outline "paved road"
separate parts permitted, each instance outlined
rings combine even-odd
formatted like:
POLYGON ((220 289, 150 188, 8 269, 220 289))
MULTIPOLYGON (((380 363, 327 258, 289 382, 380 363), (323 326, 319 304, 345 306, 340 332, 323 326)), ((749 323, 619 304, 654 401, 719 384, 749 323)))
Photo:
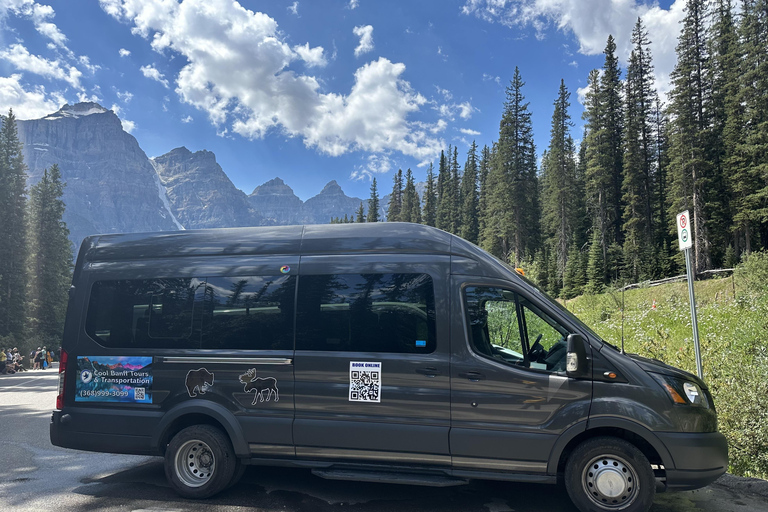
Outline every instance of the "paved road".
MULTIPOLYGON (((482 481, 473 481, 469 485, 447 488, 431 488, 385 484, 329 481, 312 476, 307 470, 250 467, 239 484, 213 499, 197 502, 179 499, 166 484, 161 459, 72 451, 51 446, 48 437, 50 412, 55 402, 57 379, 55 371, 47 370, 0 376, 0 509, 15 512, 23 511, 126 512, 200 511, 229 512, 252 510, 268 512, 543 512, 576 512, 562 489, 553 486, 482 481)), ((733 484, 718 483, 698 491, 657 495, 652 512, 768 512, 768 499, 738 491, 733 484)))

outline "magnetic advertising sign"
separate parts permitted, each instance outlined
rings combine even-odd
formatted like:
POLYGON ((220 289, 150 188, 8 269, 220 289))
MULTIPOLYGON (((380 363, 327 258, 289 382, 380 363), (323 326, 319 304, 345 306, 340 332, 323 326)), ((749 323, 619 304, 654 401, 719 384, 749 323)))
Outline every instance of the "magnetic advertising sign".
POLYGON ((146 403, 152 403, 152 357, 104 356, 77 356, 77 372, 75 401, 96 402, 146 403))
POLYGON ((360 362, 350 361, 349 401, 356 402, 374 402, 379 403, 381 400, 380 392, 382 383, 381 362, 360 362))

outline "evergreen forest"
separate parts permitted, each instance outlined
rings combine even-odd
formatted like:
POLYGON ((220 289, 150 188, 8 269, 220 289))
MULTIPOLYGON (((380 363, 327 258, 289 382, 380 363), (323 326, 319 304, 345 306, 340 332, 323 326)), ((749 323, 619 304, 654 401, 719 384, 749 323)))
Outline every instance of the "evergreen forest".
MULTIPOLYGON (((507 89, 496 142, 481 149, 474 142, 466 155, 459 155, 457 147, 449 147, 428 170, 425 192, 419 199, 410 170, 395 173, 386 221, 420 222, 452 232, 478 245, 524 272, 552 295, 568 298, 584 293, 599 293, 606 285, 637 282, 674 275, 684 269, 684 258, 677 245, 676 214, 689 210, 693 229, 692 260, 697 273, 718 267, 732 267, 752 251, 768 248, 768 41, 768 0, 688 0, 676 50, 677 60, 666 102, 656 89, 649 35, 640 18, 631 33, 632 50, 625 70, 621 67, 612 35, 606 41, 603 67, 589 72, 584 104, 584 133, 572 134, 571 93, 561 80, 552 115, 549 143, 539 163, 533 135, 532 114, 525 99, 525 79, 516 68, 507 89)), ((378 208, 369 208, 369 219, 361 206, 355 218, 335 222, 378 221, 378 208)), ((369 204, 379 204, 378 186, 374 178, 369 204)))

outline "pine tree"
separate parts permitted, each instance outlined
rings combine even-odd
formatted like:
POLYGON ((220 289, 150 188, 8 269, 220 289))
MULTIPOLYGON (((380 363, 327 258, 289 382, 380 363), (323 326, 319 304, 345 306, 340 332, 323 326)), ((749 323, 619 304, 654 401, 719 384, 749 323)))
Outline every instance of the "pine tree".
POLYGON ((589 74, 585 108, 583 117, 586 122, 586 142, 585 153, 586 163, 584 169, 586 207, 590 213, 592 228, 598 230, 601 240, 604 261, 608 262, 608 248, 611 244, 623 241, 621 191, 623 171, 623 141, 624 119, 622 104, 622 95, 621 72, 616 55, 616 46, 613 37, 609 35, 604 52, 605 58, 602 74, 595 69, 589 74))
MULTIPOLYGON (((614 234, 611 224, 612 212, 611 203, 612 192, 610 171, 604 157, 604 142, 605 137, 604 120, 604 109, 601 103, 600 83, 599 79, 600 75, 599 70, 593 70, 589 73, 587 91, 585 97, 585 109, 582 117, 586 121, 583 149, 584 170, 587 206, 587 210, 592 218, 592 229, 599 238, 603 261, 607 261, 607 251, 614 234)), ((601 281, 606 281, 604 276, 601 281)))
POLYGON ((8 116, 0 116, 0 202, 0 276, 0 336, 11 336, 19 340, 24 339, 27 275, 25 271, 27 260, 27 247, 25 238, 26 218, 26 166, 23 161, 22 146, 18 137, 16 121, 13 111, 9 110, 8 116))
POLYGON ((542 290, 549 290, 549 262, 545 248, 540 248, 536 253, 533 260, 532 270, 529 276, 542 290))
POLYGON ((618 58, 615 53, 616 47, 613 37, 609 35, 604 52, 605 60, 602 74, 600 78, 600 99, 603 109, 603 125, 604 135, 601 149, 604 153, 605 162, 603 164, 610 178, 611 192, 609 206, 612 210, 610 225, 613 229, 612 241, 619 243, 623 242, 621 226, 622 216, 621 191, 623 171, 623 113, 621 93, 622 85, 618 58))
POLYGON ((355 222, 357 223, 361 223, 366 222, 364 206, 362 200, 356 214, 355 222))
MULTIPOLYGON (((653 114, 653 129, 654 141, 653 152, 655 169, 653 187, 656 192, 653 217, 657 220, 655 245, 666 258, 668 254, 664 253, 663 247, 668 245, 669 232, 665 228, 668 221, 668 195, 667 190, 668 182, 667 175, 669 164, 669 126, 668 119, 658 94, 655 99, 653 114)), ((663 272, 659 275, 669 275, 663 272)))
POLYGON ((404 222, 421 223, 421 207, 419 197, 415 187, 415 183, 411 169, 409 168, 406 173, 406 179, 402 202, 401 214, 400 218, 404 222))
POLYGON ((462 200, 461 217, 463 220, 461 227, 460 236, 466 240, 476 244, 478 241, 479 225, 478 212, 478 194, 477 175, 478 171, 477 164, 477 144, 473 141, 469 150, 461 182, 461 194, 462 200))
POLYGON ((451 214, 450 188, 450 172, 448 159, 446 159, 444 151, 441 151, 439 163, 437 182, 436 225, 437 228, 450 232, 452 216, 451 214))
POLYGON ((68 238, 69 232, 63 220, 65 205, 62 199, 64 188, 58 166, 54 164, 51 168, 45 170, 40 181, 29 190, 29 209, 27 230, 28 258, 26 269, 29 277, 27 292, 28 306, 27 328, 30 335, 43 339, 48 343, 55 343, 62 337, 69 288, 71 280, 72 252, 71 243, 68 238))
POLYGON ((632 42, 634 46, 630 58, 625 85, 625 127, 623 177, 622 185, 624 209, 624 255, 627 277, 633 282, 652 276, 655 271, 654 250, 653 213, 654 199, 653 178, 654 170, 653 109, 655 104, 656 92, 653 86, 653 70, 647 32, 639 17, 632 33, 632 42))
POLYGON ((450 202, 450 232, 454 234, 459 235, 461 227, 463 221, 461 215, 461 208, 462 200, 460 186, 461 179, 459 171, 458 154, 457 147, 454 146, 452 155, 450 161, 450 180, 448 183, 447 195, 450 202))
POLYGON ((487 200, 488 196, 487 181, 490 165, 490 150, 486 144, 481 152, 481 154, 478 171, 479 192, 478 195, 478 214, 479 218, 478 227, 478 245, 482 245, 482 237, 488 223, 488 202, 487 200))
POLYGON ((536 170, 536 153, 533 138, 531 115, 522 90, 524 85, 518 67, 507 89, 503 115, 500 124, 499 139, 495 146, 484 188, 488 190, 484 197, 484 224, 481 239, 481 245, 503 259, 513 258, 512 262, 518 267, 523 260, 533 255, 538 247, 539 219, 538 180, 536 170))
MULTIPOLYGON (((688 0, 682 29, 676 49, 678 60, 672 74, 673 88, 670 93, 672 120, 670 147, 670 186, 671 206, 668 217, 673 218, 681 211, 690 210, 692 219, 694 268, 697 273, 712 267, 712 236, 710 232, 710 213, 708 195, 723 192, 707 189, 713 182, 714 169, 710 152, 711 137, 710 124, 712 120, 711 86, 707 78, 707 70, 710 64, 707 49, 707 39, 706 24, 707 8, 705 0, 688 0)), ((670 231, 676 235, 676 227, 670 224, 670 231)))
POLYGON ((571 299, 583 293, 583 288, 584 284, 583 275, 584 275, 581 256, 578 248, 576 244, 572 242, 569 252, 563 279, 563 287, 561 295, 564 299, 571 299))
POLYGON ((584 213, 577 208, 574 191, 581 187, 576 179, 576 167, 574 151, 574 144, 569 132, 572 124, 568 112, 570 94, 561 79, 558 97, 554 103, 555 109, 553 115, 549 148, 544 154, 542 166, 542 189, 543 227, 551 242, 557 267, 558 284, 551 288, 559 290, 568 257, 569 247, 574 240, 574 226, 578 224, 584 213))
POLYGON ((734 243, 733 230, 733 215, 731 202, 732 192, 729 187, 733 182, 731 178, 739 169, 730 167, 737 162, 730 160, 735 140, 728 140, 730 148, 726 148, 726 127, 734 128, 727 118, 733 115, 739 117, 738 122, 743 122, 743 118, 739 115, 741 108, 733 103, 738 99, 740 86, 739 68, 742 57, 732 14, 732 0, 714 0, 711 5, 713 18, 708 34, 708 49, 710 65, 707 70, 707 80, 711 88, 710 125, 709 130, 708 159, 713 167, 708 187, 716 190, 716 193, 708 193, 707 204, 711 237, 713 265, 721 266, 725 257, 725 248, 734 243))
POLYGON ((437 204, 435 176, 432 163, 430 163, 427 175, 426 189, 424 193, 423 204, 423 213, 422 215, 423 223, 430 226, 436 226, 436 216, 437 212, 436 208, 437 204))
POLYGON ((380 202, 377 187, 377 182, 374 176, 370 190, 370 198, 368 204, 368 213, 366 221, 369 222, 379 222, 379 214, 380 202))
POLYGON ((584 289, 584 293, 589 294, 597 294, 602 293, 603 289, 605 271, 604 268, 603 251, 600 234, 594 229, 589 248, 586 272, 586 284, 584 289))
POLYGON ((393 178, 393 187, 389 202, 387 213, 387 222, 396 222, 401 221, 403 186, 403 174, 400 168, 393 178))
POLYGON ((742 120, 734 115, 733 126, 741 122, 742 132, 731 134, 730 140, 740 142, 728 144, 732 149, 735 144, 735 150, 732 154, 732 187, 734 195, 736 225, 742 229, 746 251, 751 251, 753 229, 759 233, 760 243, 763 248, 768 248, 768 150, 768 61, 765 50, 768 45, 768 0, 743 0, 742 5, 742 20, 740 28, 743 55, 741 70, 741 93, 732 108, 743 107, 742 120))

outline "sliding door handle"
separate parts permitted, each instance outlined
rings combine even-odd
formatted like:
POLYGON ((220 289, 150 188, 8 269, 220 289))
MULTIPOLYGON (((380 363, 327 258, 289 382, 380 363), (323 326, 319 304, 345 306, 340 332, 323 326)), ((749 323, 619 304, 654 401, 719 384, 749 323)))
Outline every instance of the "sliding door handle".
POLYGON ((416 372, 422 375, 424 375, 431 378, 441 375, 441 373, 437 368, 433 367, 425 367, 423 368, 418 368, 417 367, 416 372))
POLYGON ((485 375, 481 373, 472 371, 470 372, 461 373, 460 372, 459 377, 468 379, 472 382, 477 382, 485 379, 485 375))

